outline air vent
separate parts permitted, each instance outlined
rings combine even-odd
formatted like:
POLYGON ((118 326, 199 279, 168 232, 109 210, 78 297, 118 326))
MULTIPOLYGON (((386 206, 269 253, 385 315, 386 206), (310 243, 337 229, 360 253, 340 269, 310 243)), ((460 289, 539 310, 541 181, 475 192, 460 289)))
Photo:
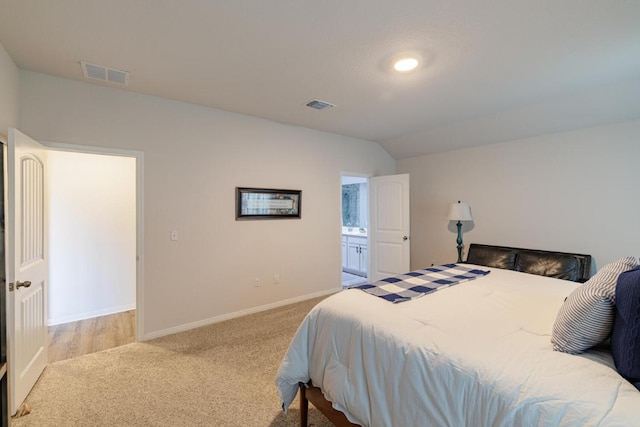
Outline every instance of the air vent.
POLYGON ((129 72, 106 67, 81 61, 82 71, 85 78, 122 85, 128 85, 129 79, 129 72))
POLYGON ((307 107, 314 108, 314 109, 321 110, 328 107, 333 107, 336 105, 315 99, 306 104, 307 107))

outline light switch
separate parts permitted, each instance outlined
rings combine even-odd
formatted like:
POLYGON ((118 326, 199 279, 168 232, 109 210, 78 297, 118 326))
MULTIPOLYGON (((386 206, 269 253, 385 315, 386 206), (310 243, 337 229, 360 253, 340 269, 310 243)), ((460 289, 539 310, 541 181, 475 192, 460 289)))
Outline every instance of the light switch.
POLYGON ((178 241, 179 237, 178 235, 178 231, 176 230, 171 230, 170 235, 170 240, 173 241, 178 241))

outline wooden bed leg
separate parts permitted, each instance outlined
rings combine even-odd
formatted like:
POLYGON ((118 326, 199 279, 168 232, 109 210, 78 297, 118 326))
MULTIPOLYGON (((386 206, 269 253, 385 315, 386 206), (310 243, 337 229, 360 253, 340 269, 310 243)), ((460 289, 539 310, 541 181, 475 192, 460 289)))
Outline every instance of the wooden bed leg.
POLYGON ((300 399, 301 421, 301 427, 307 427, 308 411, 309 402, 329 420, 336 427, 362 427, 361 425, 352 423, 348 420, 345 414, 333 408, 332 403, 325 398, 320 388, 316 387, 315 388, 311 382, 306 385, 300 382, 300 399))
POLYGON ((308 401, 306 397, 306 385, 300 381, 299 385, 300 391, 300 427, 307 427, 308 423, 308 401))

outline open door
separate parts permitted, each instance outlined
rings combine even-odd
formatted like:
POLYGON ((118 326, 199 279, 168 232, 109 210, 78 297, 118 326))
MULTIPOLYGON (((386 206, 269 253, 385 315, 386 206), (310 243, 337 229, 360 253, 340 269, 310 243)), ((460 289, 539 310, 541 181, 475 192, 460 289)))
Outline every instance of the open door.
POLYGON ((9 353, 8 367, 9 379, 9 405, 11 414, 15 414, 46 366, 47 360, 47 333, 48 251, 48 224, 47 205, 48 201, 46 179, 47 167, 47 152, 43 146, 15 129, 9 129, 7 164, 7 228, 8 242, 7 265, 7 278, 9 283, 7 303, 7 330, 9 353))
POLYGON ((369 234, 370 256, 370 272, 369 281, 374 282, 392 276, 405 273, 410 271, 410 215, 409 178, 408 174, 374 177, 370 178, 370 219, 369 234))

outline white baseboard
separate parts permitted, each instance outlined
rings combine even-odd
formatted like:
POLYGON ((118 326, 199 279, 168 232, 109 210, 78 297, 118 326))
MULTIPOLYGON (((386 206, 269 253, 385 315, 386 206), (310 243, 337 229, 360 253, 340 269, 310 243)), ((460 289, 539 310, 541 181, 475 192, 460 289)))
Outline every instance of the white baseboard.
POLYGON ((324 296, 338 292, 340 288, 336 289, 332 289, 297 297, 248 309, 221 315, 199 321, 186 324, 149 333, 138 339, 138 341, 146 341, 175 333, 182 332, 192 329, 235 318, 272 309, 318 297, 324 296))
POLYGON ((50 326, 82 320, 113 314, 136 309, 135 303, 129 304, 115 307, 111 307, 87 312, 79 313, 75 313, 71 315, 55 317, 56 318, 50 318, 47 323, 49 327, 50 326))

